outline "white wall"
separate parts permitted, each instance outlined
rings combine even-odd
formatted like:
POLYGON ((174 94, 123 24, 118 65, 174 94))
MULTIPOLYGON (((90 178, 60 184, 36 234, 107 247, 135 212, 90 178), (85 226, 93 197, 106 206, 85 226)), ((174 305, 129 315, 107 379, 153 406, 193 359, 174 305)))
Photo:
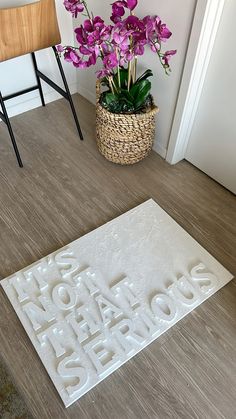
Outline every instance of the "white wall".
MULTIPOLYGON (((157 134, 154 149, 165 158, 173 118, 181 79, 186 53, 196 2, 196 0, 148 0, 139 0, 139 6, 136 13, 141 17, 148 14, 158 14, 167 24, 173 33, 172 37, 167 44, 167 49, 178 49, 177 55, 172 59, 172 72, 170 77, 166 76, 155 54, 149 50, 140 62, 140 71, 149 67, 154 71, 155 75, 152 82, 153 86, 152 92, 160 109, 160 112, 157 119, 157 134)), ((95 70, 94 67, 84 70, 78 70, 78 91, 83 95, 93 102, 95 101, 95 70)), ((88 4, 94 13, 106 17, 107 21, 110 15, 110 6, 111 0, 88 0, 88 4)))
MULTIPOLYGON (((35 78, 30 55, 27 55, 1 63, 0 64, 0 89, 3 95, 3 96, 23 89, 31 86, 35 84, 35 78)), ((9 100, 6 103, 9 114, 11 116, 27 111, 36 107, 41 106, 38 91, 34 91, 14 99, 9 100)), ((53 52, 51 49, 41 51, 37 52, 38 63, 39 69, 47 75, 57 83, 62 86, 61 78, 58 69, 53 52)), ((57 11, 62 40, 63 44, 69 44, 73 43, 73 30, 72 17, 64 8, 62 0, 56 0, 57 11)), ((68 82, 73 93, 77 92, 76 79, 76 72, 74 68, 66 63, 63 63, 65 69, 68 82)), ((51 88, 42 81, 46 102, 51 101, 62 97, 51 88)), ((32 0, 0 0, 0 7, 4 7, 6 4, 13 5, 32 2, 32 0)))

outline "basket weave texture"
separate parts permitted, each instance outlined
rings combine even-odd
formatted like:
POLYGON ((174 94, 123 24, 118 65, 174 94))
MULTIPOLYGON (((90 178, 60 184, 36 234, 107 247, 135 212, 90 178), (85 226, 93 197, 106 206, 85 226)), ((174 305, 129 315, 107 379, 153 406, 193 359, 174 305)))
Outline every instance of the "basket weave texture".
POLYGON ((133 114, 115 114, 110 112, 101 106, 99 102, 100 94, 100 83, 97 81, 96 92, 97 97, 96 110, 96 138, 99 151, 106 159, 114 163, 125 165, 130 165, 138 162, 145 158, 148 155, 152 148, 155 136, 155 115, 159 110, 155 105, 147 113, 133 114))

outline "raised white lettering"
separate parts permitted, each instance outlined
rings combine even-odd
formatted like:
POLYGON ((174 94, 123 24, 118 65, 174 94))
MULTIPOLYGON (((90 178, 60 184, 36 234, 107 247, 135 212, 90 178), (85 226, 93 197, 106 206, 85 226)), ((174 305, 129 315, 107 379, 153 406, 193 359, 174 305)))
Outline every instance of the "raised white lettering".
POLYGON ((70 397, 72 397, 82 390, 86 385, 88 382, 88 377, 89 379, 88 373, 85 368, 80 365, 78 365, 80 360, 78 354, 74 352, 70 356, 66 357, 58 364, 57 371, 60 376, 64 378, 69 378, 73 379, 76 378, 79 380, 77 384, 73 385, 69 385, 65 388, 70 397))
POLYGON ((135 331, 134 325, 132 321, 129 319, 124 319, 119 322, 119 323, 112 327, 111 326, 111 331, 121 346, 127 356, 131 356, 132 354, 136 352, 137 348, 139 348, 144 344, 146 339, 135 331))
POLYGON ((185 276, 183 276, 173 283, 168 287, 168 293, 175 299, 183 304, 190 306, 194 304, 199 297, 199 293, 189 281, 185 276))
POLYGON ((120 360, 116 352, 112 349, 107 347, 107 341, 100 336, 97 337, 90 342, 84 346, 84 348, 94 365, 100 377, 108 374, 112 370, 120 364, 120 360))
POLYGON ((72 309, 76 305, 77 299, 77 295, 75 291, 69 284, 65 283, 60 283, 53 288, 52 295, 53 300, 55 304, 59 309, 64 310, 72 309))
POLYGON ((207 272, 202 272, 207 270, 206 266, 202 263, 199 263, 199 264, 191 269, 191 276, 193 281, 199 285, 201 292, 206 294, 210 292, 216 287, 218 283, 218 279, 217 278, 214 274, 207 272))
POLYGON ((50 343, 55 352, 57 358, 63 355, 67 352, 67 349, 70 349, 70 336, 65 328, 65 326, 63 322, 57 322, 48 328, 44 331, 38 334, 37 337, 39 341, 42 346, 47 345, 45 344, 50 343))
POLYGON ((134 288, 133 284, 130 279, 126 277, 118 283, 114 285, 111 289, 114 294, 119 298, 120 298, 122 302, 126 303, 126 307, 130 307, 133 309, 137 308, 138 305, 140 305, 139 301, 134 292, 134 288))
POLYGON ((166 294, 158 293, 152 298, 151 303, 151 308, 155 316, 160 320, 169 322, 173 320, 175 318, 177 310, 173 300, 168 296, 166 294))
POLYGON ((55 256, 55 261, 58 266, 59 269, 63 278, 66 278, 76 271, 78 268, 79 270, 80 265, 76 257, 73 252, 73 251, 68 248, 58 252, 55 256))
POLYGON ((40 307, 31 301, 25 304, 22 308, 22 309, 26 314, 28 318, 32 324, 34 330, 38 330, 39 329, 46 324, 56 318, 56 315, 54 311, 50 309, 50 304, 46 297, 40 299, 41 304, 45 306, 44 308, 40 307))
POLYGON ((100 327, 96 322, 89 311, 90 310, 86 307, 84 306, 76 310, 76 315, 75 313, 71 313, 67 316, 66 317, 67 322, 70 324, 76 334, 78 338, 78 341, 81 343, 100 330, 100 327))
POLYGON ((107 299, 104 296, 100 295, 95 298, 95 299, 98 305, 103 322, 104 325, 108 325, 114 317, 115 319, 121 315, 122 315, 122 311, 117 307, 114 305, 107 299))

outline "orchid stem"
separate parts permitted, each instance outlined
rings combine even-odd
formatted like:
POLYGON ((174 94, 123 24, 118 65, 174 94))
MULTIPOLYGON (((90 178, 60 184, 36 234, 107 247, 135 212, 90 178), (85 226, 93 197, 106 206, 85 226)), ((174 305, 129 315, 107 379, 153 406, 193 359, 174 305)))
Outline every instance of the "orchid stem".
POLYGON ((137 58, 135 57, 133 64, 133 71, 132 73, 133 77, 133 85, 136 81, 137 69, 137 58))
POLYGON ((90 13, 88 9, 88 7, 86 1, 83 1, 84 6, 88 17, 91 21, 92 19, 90 13))
POLYGON ((128 91, 130 91, 131 79, 131 74, 132 68, 131 61, 129 61, 128 66, 128 91))
POLYGON ((118 79, 119 89, 121 89, 121 81, 120 72, 120 68, 118 65, 118 79))
POLYGON ((120 73, 119 58, 119 51, 117 47, 116 50, 116 54, 118 62, 117 70, 118 80, 118 84, 120 90, 121 88, 121 80, 120 73))
POLYGON ((109 85, 112 93, 114 94, 114 89, 112 83, 112 79, 110 75, 108 78, 109 85))
POLYGON ((136 72, 137 61, 136 57, 135 59, 129 62, 128 69, 128 92, 130 89, 131 83, 131 81, 133 85, 134 84, 136 80, 136 72))
POLYGON ((113 76, 111 76, 111 81, 113 85, 113 87, 116 91, 116 93, 119 93, 119 91, 114 81, 113 76))

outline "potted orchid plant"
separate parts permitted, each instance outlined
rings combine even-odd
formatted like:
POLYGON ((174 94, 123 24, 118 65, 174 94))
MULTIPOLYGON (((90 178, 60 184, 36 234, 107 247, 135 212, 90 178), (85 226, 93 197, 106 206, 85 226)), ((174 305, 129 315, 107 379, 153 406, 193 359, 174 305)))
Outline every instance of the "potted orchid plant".
POLYGON ((152 147, 155 134, 155 114, 158 110, 154 103, 151 93, 151 83, 150 78, 153 74, 149 68, 143 74, 138 75, 138 58, 145 54, 145 48, 150 48, 157 56, 166 74, 171 73, 169 62, 177 50, 171 50, 163 52, 162 47, 172 34, 166 25, 157 15, 153 16, 148 15, 143 18, 137 17, 135 11, 139 0, 125 0, 115 1, 112 5, 110 21, 107 25, 100 16, 95 16, 89 10, 87 2, 83 0, 65 0, 64 4, 67 10, 76 18, 80 15, 85 19, 75 30, 78 46, 58 46, 58 52, 64 55, 65 60, 72 63, 76 68, 84 69, 96 64, 100 60, 102 65, 96 73, 99 82, 97 90, 97 141, 100 152, 108 159, 114 162, 124 164, 134 163, 145 157, 152 147), (99 91, 102 84, 103 92, 99 91))

